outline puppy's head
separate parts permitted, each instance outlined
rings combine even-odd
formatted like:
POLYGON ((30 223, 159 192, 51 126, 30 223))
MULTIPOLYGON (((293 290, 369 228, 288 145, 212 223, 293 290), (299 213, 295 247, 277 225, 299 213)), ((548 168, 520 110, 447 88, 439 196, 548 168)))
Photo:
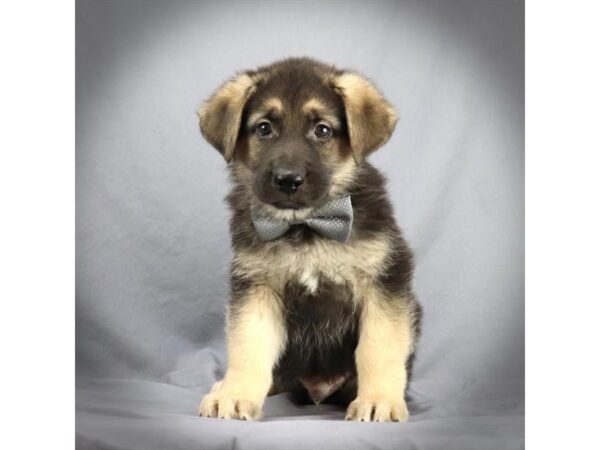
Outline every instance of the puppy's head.
POLYGON ((396 118, 392 107, 371 83, 356 73, 340 70, 310 59, 303 58, 286 60, 239 74, 216 91, 199 110, 201 132, 211 144, 218 149, 230 164, 237 181, 247 187, 255 198, 265 206, 278 211, 310 209, 345 190, 352 182, 356 169, 365 157, 387 141, 394 129, 396 118))

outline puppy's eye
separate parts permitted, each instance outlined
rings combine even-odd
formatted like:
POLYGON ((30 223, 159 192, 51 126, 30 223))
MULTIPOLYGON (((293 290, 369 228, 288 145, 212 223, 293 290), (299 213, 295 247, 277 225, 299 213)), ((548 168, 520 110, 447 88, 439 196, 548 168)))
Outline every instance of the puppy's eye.
POLYGON ((272 134, 272 128, 270 123, 268 122, 261 122, 257 125, 256 130, 256 132, 259 136, 264 137, 266 137, 272 134))
POLYGON ((320 139, 326 139, 332 136, 332 132, 331 128, 326 125, 322 124, 320 124, 316 126, 315 131, 315 136, 320 139))

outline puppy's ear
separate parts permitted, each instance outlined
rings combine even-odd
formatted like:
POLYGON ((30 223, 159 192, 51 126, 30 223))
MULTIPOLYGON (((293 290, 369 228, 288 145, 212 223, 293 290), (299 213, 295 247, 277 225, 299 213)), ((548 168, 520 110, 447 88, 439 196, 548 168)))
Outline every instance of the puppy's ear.
POLYGON ((349 72, 345 72, 333 77, 332 82, 334 89, 341 97, 344 104, 350 141, 354 157, 358 164, 368 155, 384 144, 390 137, 395 127, 397 120, 393 107, 369 81, 359 75, 349 72))
POLYGON ((223 85, 202 105, 198 111, 201 132, 208 142, 221 152, 227 163, 232 159, 240 128, 243 110, 248 99, 256 89, 258 78, 243 72, 223 85))

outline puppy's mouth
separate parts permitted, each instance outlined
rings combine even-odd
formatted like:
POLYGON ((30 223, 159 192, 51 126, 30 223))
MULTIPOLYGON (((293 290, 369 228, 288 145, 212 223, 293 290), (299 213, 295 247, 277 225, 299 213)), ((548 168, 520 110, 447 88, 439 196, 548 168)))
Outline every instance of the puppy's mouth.
POLYGON ((291 209, 296 210, 301 209, 306 207, 307 205, 302 202, 300 202, 292 200, 283 200, 279 201, 276 201, 270 204, 273 206, 278 209, 291 209))

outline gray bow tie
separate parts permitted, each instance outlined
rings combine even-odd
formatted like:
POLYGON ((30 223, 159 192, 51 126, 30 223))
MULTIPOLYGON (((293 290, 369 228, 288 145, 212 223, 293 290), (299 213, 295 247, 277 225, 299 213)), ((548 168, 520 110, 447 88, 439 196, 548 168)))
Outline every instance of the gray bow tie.
POLYGON ((323 236, 341 242, 346 242, 350 234, 353 221, 353 210, 350 195, 346 195, 332 200, 316 210, 307 218, 303 220, 293 221, 285 221, 273 218, 265 215, 260 215, 254 208, 252 211, 252 219, 256 230, 261 240, 266 241, 275 239, 286 233, 292 225, 302 224, 306 225, 323 236))

